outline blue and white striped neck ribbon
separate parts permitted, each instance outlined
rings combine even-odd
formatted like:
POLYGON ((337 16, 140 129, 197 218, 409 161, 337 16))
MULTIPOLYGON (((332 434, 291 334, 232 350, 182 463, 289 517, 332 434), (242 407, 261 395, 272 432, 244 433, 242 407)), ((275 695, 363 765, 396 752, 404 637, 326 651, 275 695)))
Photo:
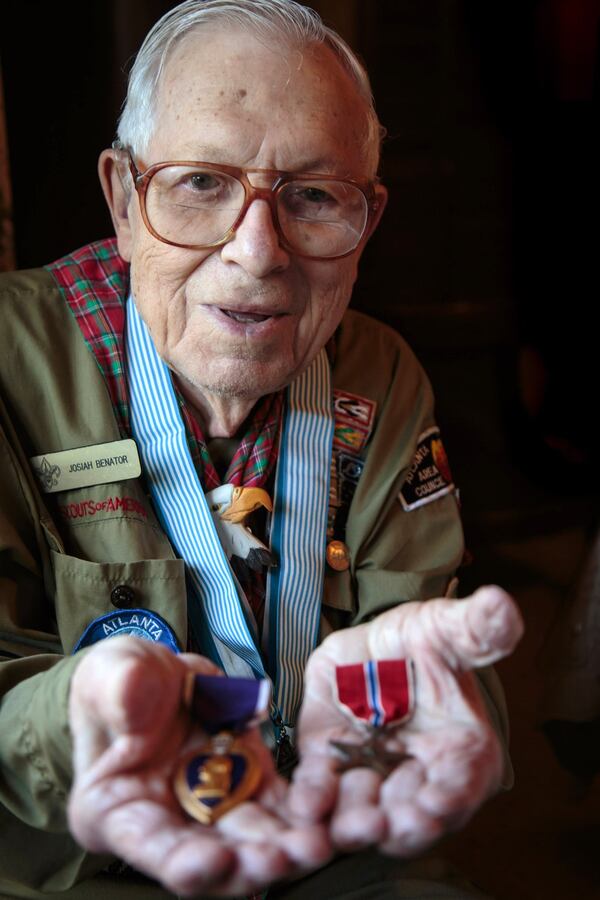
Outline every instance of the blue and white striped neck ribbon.
MULTIPOLYGON (((190 619, 201 652, 223 667, 229 675, 267 676, 253 617, 222 548, 191 456, 169 369, 159 355, 131 297, 127 304, 127 343, 129 392, 132 428, 158 515, 178 555, 185 561, 191 593, 189 608, 190 619)), ((325 560, 325 548, 333 422, 329 362, 323 349, 309 367, 288 387, 277 467, 270 545, 279 564, 268 572, 264 647, 267 654, 269 673, 274 681, 274 702, 285 723, 293 726, 301 699, 305 664, 318 638, 325 560)))

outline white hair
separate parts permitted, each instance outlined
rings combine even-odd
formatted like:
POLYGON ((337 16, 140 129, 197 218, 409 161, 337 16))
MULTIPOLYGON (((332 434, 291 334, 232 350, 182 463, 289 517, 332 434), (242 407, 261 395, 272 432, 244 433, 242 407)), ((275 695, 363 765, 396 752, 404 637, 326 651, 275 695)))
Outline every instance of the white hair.
POLYGON ((137 154, 144 155, 152 136, 159 82, 170 53, 183 38, 204 25, 235 26, 252 30, 258 37, 272 43, 274 39, 283 39, 300 48, 317 43, 322 43, 331 49, 355 84, 359 95, 364 102, 366 114, 365 153, 371 173, 375 174, 377 168, 381 141, 384 131, 380 125, 374 106, 370 83, 366 70, 356 55, 342 38, 324 23, 316 12, 292 0, 186 0, 162 17, 150 30, 141 47, 130 72, 127 95, 118 126, 118 139, 122 146, 129 147, 137 154))

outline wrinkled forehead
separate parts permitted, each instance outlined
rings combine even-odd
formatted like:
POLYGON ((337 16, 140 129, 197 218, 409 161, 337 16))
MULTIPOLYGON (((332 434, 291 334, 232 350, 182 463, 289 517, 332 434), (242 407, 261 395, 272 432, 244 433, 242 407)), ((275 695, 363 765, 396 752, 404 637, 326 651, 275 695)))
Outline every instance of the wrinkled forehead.
POLYGON ((166 158, 193 158, 219 162, 294 170, 319 165, 320 170, 359 177, 366 176, 367 106, 356 85, 331 49, 322 43, 300 47, 284 40, 267 44, 263 37, 244 30, 220 30, 212 26, 202 28, 188 35, 174 47, 164 67, 157 94, 154 132, 151 142, 153 153, 166 158))

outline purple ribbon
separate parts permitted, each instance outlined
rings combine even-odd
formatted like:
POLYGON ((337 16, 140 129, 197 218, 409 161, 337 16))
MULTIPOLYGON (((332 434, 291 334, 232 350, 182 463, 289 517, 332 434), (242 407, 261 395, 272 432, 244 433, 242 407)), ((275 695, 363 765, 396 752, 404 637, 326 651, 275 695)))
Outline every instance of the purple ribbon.
POLYGON ((266 718, 270 697, 270 682, 266 679, 250 679, 238 677, 230 677, 203 675, 195 675, 189 704, 192 715, 206 732, 213 735, 221 731, 241 732, 249 725, 266 718))

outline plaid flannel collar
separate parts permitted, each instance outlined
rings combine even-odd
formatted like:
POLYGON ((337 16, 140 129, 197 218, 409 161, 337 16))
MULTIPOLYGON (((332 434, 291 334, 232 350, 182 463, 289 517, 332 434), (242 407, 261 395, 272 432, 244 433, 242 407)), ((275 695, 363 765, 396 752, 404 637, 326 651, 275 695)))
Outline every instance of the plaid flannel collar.
MULTIPOLYGON (((125 305, 129 289, 129 266, 119 255, 115 238, 90 244, 46 267, 54 279, 103 375, 122 437, 130 437, 130 422, 125 357, 125 305)), ((283 391, 263 397, 256 406, 224 480, 235 485, 264 486, 277 458, 277 442, 283 407, 283 391)), ((179 393, 179 400, 193 458, 206 490, 210 490, 222 483, 214 467, 200 427, 179 393)))

